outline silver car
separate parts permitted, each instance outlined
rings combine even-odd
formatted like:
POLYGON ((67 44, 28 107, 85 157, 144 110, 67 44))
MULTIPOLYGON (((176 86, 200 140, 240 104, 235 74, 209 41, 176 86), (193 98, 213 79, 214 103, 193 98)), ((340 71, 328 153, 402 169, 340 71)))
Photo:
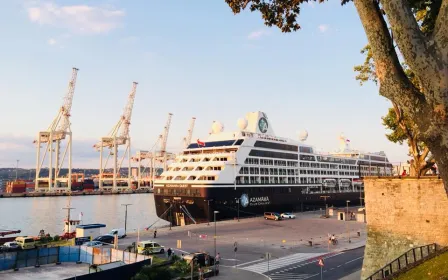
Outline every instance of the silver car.
POLYGON ((287 218, 291 219, 295 219, 296 217, 295 215, 289 212, 284 212, 286 213, 282 213, 281 216, 283 219, 289 219, 287 218))

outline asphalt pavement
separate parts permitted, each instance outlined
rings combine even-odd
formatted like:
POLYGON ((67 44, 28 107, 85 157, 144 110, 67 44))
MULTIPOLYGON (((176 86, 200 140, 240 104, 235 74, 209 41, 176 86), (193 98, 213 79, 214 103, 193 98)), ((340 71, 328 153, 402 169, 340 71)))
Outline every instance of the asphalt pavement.
POLYGON ((322 268, 318 265, 319 257, 315 259, 289 265, 264 273, 264 274, 269 276, 273 280, 318 280, 323 279, 327 280, 348 279, 348 275, 354 277, 353 279, 358 279, 355 272, 361 270, 363 261, 364 251, 364 247, 341 252, 328 256, 322 256, 324 266, 322 268))
MULTIPOLYGON (((323 279, 341 279, 350 280, 359 278, 353 277, 362 265, 363 248, 351 251, 342 251, 361 247, 365 245, 366 235, 365 224, 353 221, 347 222, 337 220, 335 216, 328 219, 321 219, 319 212, 298 213, 296 219, 280 221, 267 221, 262 218, 254 218, 237 221, 222 221, 216 223, 216 250, 221 256, 221 267, 226 269, 227 273, 232 273, 229 279, 259 279, 248 276, 243 272, 249 272, 264 278, 268 276, 275 280, 289 279, 293 280, 310 279, 320 279, 320 268, 316 263, 318 258, 324 258, 323 279), (337 245, 328 245, 328 234, 335 234, 339 241, 337 245), (269 265, 266 259, 266 252, 270 255, 269 265), (238 249, 235 254, 235 244, 238 249), (312 240, 312 247, 308 244, 312 240)), ((166 250, 171 247, 177 255, 202 251, 214 256, 215 244, 214 246, 215 223, 189 225, 184 227, 162 228, 157 229, 157 238, 153 238, 153 230, 129 233, 128 237, 119 240, 119 248, 124 249, 137 240, 152 240, 164 246, 166 250)))

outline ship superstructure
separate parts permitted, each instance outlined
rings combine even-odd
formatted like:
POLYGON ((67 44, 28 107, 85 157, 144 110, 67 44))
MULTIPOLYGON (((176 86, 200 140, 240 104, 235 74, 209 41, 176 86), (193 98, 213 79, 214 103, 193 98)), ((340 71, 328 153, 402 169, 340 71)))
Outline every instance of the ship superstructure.
POLYGON ((267 115, 262 112, 251 112, 243 119, 238 120, 239 132, 225 132, 222 123, 214 122, 210 136, 203 142, 199 139, 187 146, 154 184, 157 214, 161 216, 170 214, 174 225, 208 220, 213 209, 220 211, 220 218, 236 217, 236 211, 243 215, 253 215, 260 214, 264 211, 288 211, 297 210, 304 205, 322 204, 320 195, 329 195, 327 202, 331 204, 337 204, 348 199, 359 201, 363 188, 362 177, 367 175, 388 176, 392 175, 392 166, 383 152, 375 153, 365 153, 350 149, 350 142, 341 134, 340 139, 340 149, 332 153, 320 153, 312 146, 305 143, 308 135, 306 131, 301 132, 298 140, 289 139, 276 136, 267 115))

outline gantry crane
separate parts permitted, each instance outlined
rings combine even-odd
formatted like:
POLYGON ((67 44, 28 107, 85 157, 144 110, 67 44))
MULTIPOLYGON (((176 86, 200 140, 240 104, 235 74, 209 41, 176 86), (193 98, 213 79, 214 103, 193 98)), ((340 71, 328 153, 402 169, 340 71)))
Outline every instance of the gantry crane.
POLYGON ((183 147, 185 149, 190 145, 192 137, 194 127, 196 118, 194 117, 193 117, 190 122, 190 124, 188 132, 186 137, 184 137, 183 142, 184 140, 183 147))
POLYGON ((167 166, 167 161, 174 158, 174 154, 169 153, 166 151, 167 145, 168 135, 170 127, 173 114, 169 112, 168 117, 163 133, 159 136, 157 141, 154 145, 151 151, 138 151, 132 159, 139 164, 138 171, 138 188, 148 187, 145 183, 142 187, 142 166, 145 170, 148 166, 150 171, 149 173, 151 177, 150 176, 149 181, 151 186, 155 178, 156 166, 157 163, 162 163, 163 170, 166 170, 167 166), (148 160, 145 165, 144 162, 145 160, 148 160))
POLYGON ((170 113, 169 112, 168 117, 164 130, 163 134, 159 136, 160 142, 160 149, 159 153, 160 160, 163 160, 163 170, 166 170, 167 166, 167 153, 166 149, 167 145, 169 131, 171 123, 172 115, 174 114, 170 113))
MULTIPOLYGON (((131 149, 131 139, 129 133, 130 124, 131 124, 132 111, 135 98, 136 90, 138 84, 137 82, 133 82, 132 88, 129 94, 127 104, 122 115, 117 123, 106 137, 102 137, 100 142, 94 145, 95 149, 100 152, 99 186, 100 189, 104 189, 103 185, 104 181, 110 181, 110 173, 104 173, 111 155, 113 159, 112 190, 116 190, 117 186, 118 173, 119 173, 124 159, 127 155, 128 167, 128 177, 124 180, 120 178, 120 182, 126 181, 129 189, 131 186, 131 165, 130 161, 131 149), (124 145, 125 145, 125 150, 119 162, 118 161, 118 147, 124 145), (103 154, 104 148, 108 148, 109 151, 105 162, 103 166, 103 154)), ((110 190, 110 187, 106 188, 110 190)))
POLYGON ((72 136, 70 119, 70 115, 76 82, 78 69, 76 68, 72 68, 72 73, 67 92, 64 98, 63 104, 60 108, 58 114, 46 131, 42 131, 38 133, 37 140, 34 141, 37 150, 36 165, 35 191, 41 191, 46 189, 48 192, 64 190, 65 191, 71 191, 72 153, 72 136), (68 174, 67 178, 60 177, 60 171, 64 163, 67 152, 68 154, 68 174), (40 174, 47 157, 48 152, 48 177, 41 177, 40 174), (61 159, 60 156, 61 145, 63 140, 67 140, 64 152, 61 159), (62 189, 58 187, 60 182, 66 182, 66 187, 62 189), (45 145, 45 150, 41 158, 42 144, 45 145), (45 187, 43 189, 41 182, 46 182, 45 187))

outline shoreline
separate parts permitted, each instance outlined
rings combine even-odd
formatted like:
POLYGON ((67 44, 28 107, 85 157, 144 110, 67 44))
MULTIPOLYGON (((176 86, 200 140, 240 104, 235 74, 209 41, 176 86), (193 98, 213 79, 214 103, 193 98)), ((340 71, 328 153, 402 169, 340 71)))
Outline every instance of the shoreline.
POLYGON ((153 193, 153 191, 148 189, 143 189, 141 190, 127 190, 105 191, 107 190, 99 191, 88 191, 66 192, 41 192, 19 193, 0 193, 0 198, 14 198, 35 197, 44 197, 67 196, 80 196, 103 195, 112 195, 135 194, 142 194, 153 193))

